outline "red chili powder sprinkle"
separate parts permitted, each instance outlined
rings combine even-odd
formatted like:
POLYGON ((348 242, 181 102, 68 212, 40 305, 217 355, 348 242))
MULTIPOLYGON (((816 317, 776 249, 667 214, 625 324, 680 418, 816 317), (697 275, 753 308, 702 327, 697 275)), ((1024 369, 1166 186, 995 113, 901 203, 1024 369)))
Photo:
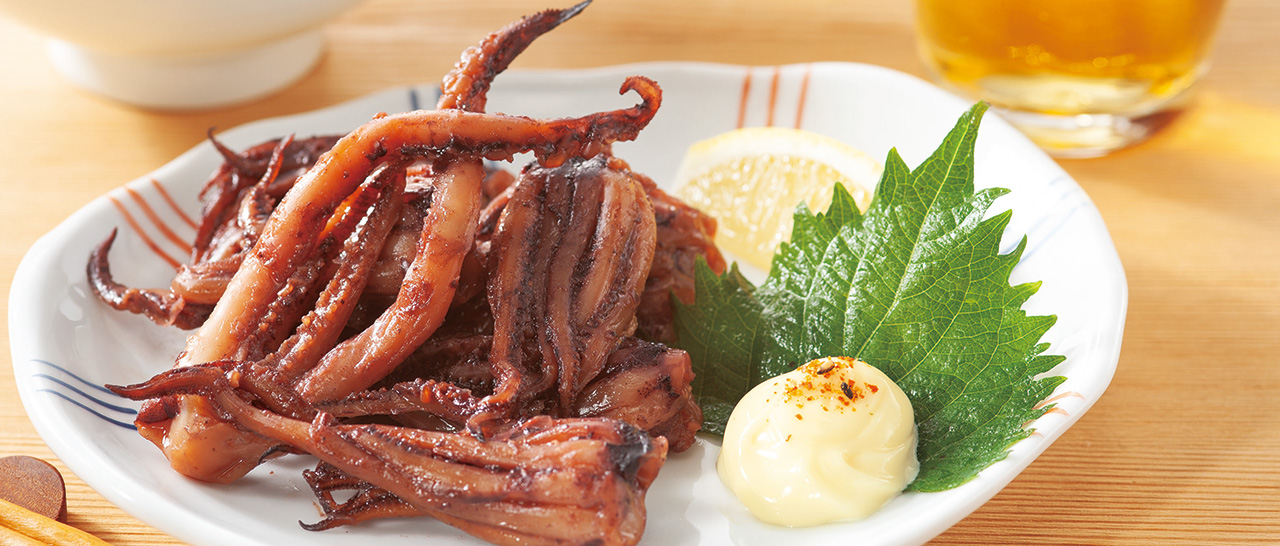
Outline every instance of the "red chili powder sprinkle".
MULTIPOLYGON (((850 366, 857 360, 844 357, 831 357, 813 360, 798 368, 803 374, 799 379, 788 378, 783 387, 784 399, 795 404, 798 408, 803 408, 803 402, 811 403, 815 402, 823 404, 823 410, 850 408, 858 400, 867 396, 867 391, 854 381, 845 379, 839 369, 850 366), (830 400, 832 405, 827 405, 830 400)), ((867 384, 866 388, 872 393, 878 392, 878 386, 867 384)))

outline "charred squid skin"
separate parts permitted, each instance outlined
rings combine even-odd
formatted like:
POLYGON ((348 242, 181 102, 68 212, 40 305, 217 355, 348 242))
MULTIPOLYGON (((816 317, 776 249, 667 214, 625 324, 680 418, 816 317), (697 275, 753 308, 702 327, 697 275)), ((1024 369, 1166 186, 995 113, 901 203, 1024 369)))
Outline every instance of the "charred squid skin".
POLYGON ((489 362, 495 381, 491 394, 478 402, 479 409, 468 421, 469 428, 478 433, 488 421, 510 417, 514 413, 518 395, 535 396, 555 382, 556 367, 536 364, 526 366, 524 346, 539 335, 538 319, 544 315, 549 256, 559 238, 557 218, 567 216, 567 211, 556 212, 557 207, 564 208, 571 197, 568 184, 550 185, 547 175, 530 175, 531 169, 527 167, 513 188, 508 205, 502 211, 493 239, 495 270, 489 279, 488 297, 494 318, 494 337, 489 362))
MULTIPOLYGON (((662 441, 652 441, 650 450, 640 453, 648 439, 643 433, 627 433, 620 423, 579 426, 566 424, 571 429, 479 441, 465 435, 403 431, 403 435, 373 426, 336 429, 322 423, 318 429, 313 422, 311 437, 324 444, 325 453, 348 453, 340 444, 360 447, 350 452, 366 462, 356 467, 325 454, 320 457, 350 473, 354 473, 428 515, 455 526, 475 536, 500 544, 585 543, 598 539, 603 544, 631 544, 639 538, 643 519, 643 488, 652 480, 654 464, 661 466, 662 441), (394 475, 416 466, 424 457, 443 467, 430 475, 440 479, 456 471, 466 476, 480 472, 506 474, 497 489, 490 489, 478 474, 450 486, 431 479, 382 479, 389 472, 394 475), (370 454, 382 454, 375 456, 386 465, 377 471, 369 462, 370 454), (444 443, 419 443, 432 437, 451 440, 444 443), (468 450, 480 448, 488 454, 474 458, 468 450), (575 466, 587 463, 602 466, 575 470, 575 466), (571 448, 560 449, 563 442, 573 444, 571 448), (464 487, 465 493, 455 492, 454 487, 464 487), (503 447, 493 452, 486 446, 503 447)), ((370 508, 384 509, 389 498, 378 494, 374 497, 383 500, 370 508)), ((405 515, 405 507, 391 504, 393 514, 405 515)))
MULTIPOLYGON (((489 293, 495 316, 495 346, 490 358, 498 381, 494 395, 481 403, 495 416, 509 416, 514 401, 505 394, 517 386, 517 377, 526 384, 518 389, 526 396, 537 396, 553 383, 559 395, 554 411, 559 414, 567 412, 582 386, 596 376, 619 341, 632 333, 635 310, 653 252, 654 219, 641 187, 623 173, 609 168, 606 155, 588 160, 574 160, 558 168, 529 168, 518 182, 493 241, 496 264, 489 293), (522 337, 537 339, 542 361, 539 377, 530 377, 532 366, 512 366, 504 362, 514 350, 506 345, 522 337), (544 210, 536 215, 527 210, 544 210)), ((479 419, 492 417, 482 413, 469 424, 475 430, 479 419)))
POLYGON ((468 428, 481 435, 490 422, 515 416, 525 400, 539 398, 557 383, 561 359, 574 357, 573 353, 555 354, 560 348, 550 344, 547 324, 552 303, 548 296, 557 274, 566 274, 574 268, 572 248, 585 246, 592 225, 590 216, 575 210, 600 201, 599 185, 584 184, 586 190, 574 183, 571 174, 577 163, 572 162, 553 169, 526 168, 509 193, 496 223, 490 245, 493 272, 488 279, 488 297, 492 310, 495 334, 488 361, 494 381, 491 394, 478 401, 477 409, 468 420, 468 428), (539 349, 531 354, 525 349, 534 345, 539 349))
POLYGON ((551 371, 548 375, 554 379, 556 390, 560 393, 557 408, 562 413, 567 406, 564 392, 571 389, 582 369, 585 356, 581 350, 573 310, 581 287, 579 281, 586 263, 588 268, 607 267, 607 262, 587 262, 589 249, 596 244, 600 228, 607 223, 602 218, 602 212, 610 206, 609 196, 614 193, 606 180, 599 176, 583 175, 583 162, 577 161, 549 172, 552 184, 572 185, 574 191, 567 214, 563 215, 563 234, 554 247, 552 260, 545 265, 548 277, 542 296, 545 300, 543 317, 545 322, 537 329, 545 367, 551 371), (565 170, 563 178, 554 174, 565 170))
POLYGON ((635 314, 654 253, 655 229, 653 210, 641 187, 629 172, 611 168, 608 158, 587 163, 594 172, 591 176, 609 179, 607 189, 616 193, 616 197, 606 199, 602 205, 595 238, 580 263, 591 264, 575 281, 575 297, 572 317, 577 331, 579 350, 582 356, 572 375, 562 374, 560 389, 562 407, 569 407, 586 383, 598 376, 609 356, 623 339, 632 335, 635 327, 635 314))
MULTIPOLYGON (((654 436, 665 436, 671 452, 681 452, 692 446, 702 421, 702 413, 692 395, 692 367, 688 352, 632 337, 624 339, 610 355, 602 371, 582 389, 567 414, 574 417, 606 418, 626 422, 654 436)), ((454 388, 460 381, 441 375, 426 380, 426 374, 440 374, 452 368, 451 361, 466 369, 478 348, 474 345, 492 337, 486 335, 456 340, 461 351, 433 353, 437 368, 420 370, 418 378, 392 383, 378 389, 357 393, 340 400, 318 404, 315 408, 340 418, 402 415, 424 412, 437 417, 455 428, 462 428, 479 407, 479 399, 469 395, 467 390, 454 388), (460 400, 444 400, 441 393, 462 393, 460 400)))
MULTIPOLYGON (((726 261, 714 244, 716 225, 715 219, 658 188, 651 179, 630 169, 623 160, 612 156, 608 162, 611 169, 626 171, 640 182, 653 207, 656 227, 654 257, 636 313, 637 335, 642 338, 663 343, 675 342, 673 319, 672 296, 687 304, 693 302, 695 279, 695 264, 698 258, 704 259, 713 271, 720 275, 727 267, 726 261)), ((460 286, 467 285, 466 293, 473 295, 485 283, 493 267, 489 262, 492 255, 492 235, 514 188, 513 184, 496 191, 482 214, 481 226, 473 253, 481 266, 476 278, 460 278, 460 286)))
POLYGON ((653 448, 653 437, 633 427, 627 426, 619 426, 619 432, 623 439, 621 443, 608 445, 608 450, 611 461, 617 471, 625 479, 630 481, 637 480, 644 465, 648 454, 653 448))

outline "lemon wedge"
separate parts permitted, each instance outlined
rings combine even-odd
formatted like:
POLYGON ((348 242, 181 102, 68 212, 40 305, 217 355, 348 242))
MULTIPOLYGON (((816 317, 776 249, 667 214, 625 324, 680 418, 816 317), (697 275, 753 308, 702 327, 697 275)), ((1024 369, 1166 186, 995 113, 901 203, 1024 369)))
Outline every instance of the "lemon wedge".
POLYGON ((882 170, 881 164, 865 153, 837 139, 803 130, 773 127, 757 127, 734 130, 693 144, 686 153, 676 179, 678 197, 718 219, 716 244, 740 260, 767 271, 775 251, 790 237, 793 213, 798 203, 803 202, 813 211, 824 211, 829 207, 835 184, 840 183, 854 198, 860 209, 866 210, 882 170))

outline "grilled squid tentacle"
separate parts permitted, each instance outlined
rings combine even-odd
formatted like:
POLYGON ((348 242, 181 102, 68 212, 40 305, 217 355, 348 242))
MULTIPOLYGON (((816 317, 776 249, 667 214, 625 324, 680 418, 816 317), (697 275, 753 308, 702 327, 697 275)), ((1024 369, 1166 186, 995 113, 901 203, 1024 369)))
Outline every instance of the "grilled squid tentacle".
POLYGON ((469 435, 378 425, 338 425, 325 413, 308 423, 254 407, 232 384, 229 377, 213 367, 194 371, 171 371, 143 384, 112 388, 120 395, 134 397, 197 393, 213 401, 217 413, 251 432, 311 454, 345 474, 386 491, 422 512, 495 544, 556 544, 567 543, 634 544, 642 536, 644 521, 644 493, 664 462, 668 444, 661 438, 653 438, 626 423, 605 419, 558 419, 542 416, 508 424, 486 440, 469 435))

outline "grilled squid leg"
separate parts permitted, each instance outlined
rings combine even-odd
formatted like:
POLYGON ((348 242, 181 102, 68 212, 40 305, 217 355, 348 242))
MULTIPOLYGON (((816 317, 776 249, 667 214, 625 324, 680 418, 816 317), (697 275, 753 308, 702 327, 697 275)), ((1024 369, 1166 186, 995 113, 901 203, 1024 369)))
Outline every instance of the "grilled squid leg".
POLYGON ((111 273, 107 256, 117 234, 114 228, 105 240, 94 249, 90 256, 86 269, 86 275, 91 287, 100 300, 117 309, 143 315, 160 325, 172 325, 185 329, 194 329, 206 320, 213 308, 211 305, 189 303, 182 297, 169 292, 128 287, 115 281, 111 273))
POLYGON ((223 165, 209 180, 201 193, 202 217, 192 249, 190 264, 180 266, 171 283, 171 290, 189 302, 214 305, 224 293, 227 285, 242 262, 245 254, 256 240, 276 201, 292 184, 298 173, 308 168, 336 141, 337 137, 313 137, 299 141, 284 139, 253 147, 240 154, 229 151, 211 136, 210 139, 225 158, 223 165), (269 159, 263 159, 263 149, 272 144, 269 159), (258 182, 246 188, 244 182, 255 178, 258 182), (231 206, 236 199, 239 205, 231 206))
MULTIPOLYGON (((680 452, 691 447, 702 421, 702 412, 692 397, 690 360, 686 352, 630 337, 611 355, 601 375, 584 388, 573 409, 577 416, 614 419, 631 424, 656 437, 661 436, 667 440, 670 452, 680 452)), ((387 491, 347 475, 331 465, 321 463, 315 470, 304 473, 325 513, 325 518, 318 523, 303 525, 308 529, 317 530, 355 524, 374 519, 422 515, 421 511, 387 491), (333 491, 352 492, 347 502, 335 502, 333 491)), ((359 395, 323 408, 344 415, 394 414, 417 411, 435 411, 419 400, 420 384, 401 383, 387 389, 359 395)))
MULTIPOLYGON (((645 100, 637 107, 566 120, 542 121, 519 117, 451 111, 421 111, 375 119, 345 137, 292 187, 275 211, 254 248, 237 273, 208 321, 189 341, 180 365, 218 360, 235 350, 235 345, 257 326, 257 320, 283 286, 283 280, 311 254, 317 244, 315 234, 356 186, 377 164, 402 158, 448 155, 506 159, 518 152, 533 151, 546 162, 557 163, 574 156, 596 154, 610 141, 634 138, 650 120, 660 100, 660 91, 651 80, 634 76, 625 82, 623 91, 636 90, 645 100)), ((475 193, 460 187, 459 203, 475 193)), ((317 395, 324 392, 323 382, 307 389, 317 395)), ((446 278, 437 283, 448 286, 453 280, 446 278)), ((473 230, 473 222, 457 231, 473 230)), ((460 204, 460 210, 471 209, 460 204)))
POLYGON ((627 424, 609 419, 557 419, 541 416, 505 425, 485 440, 464 433, 448 433, 379 425, 338 425, 325 413, 310 422, 288 418, 253 406, 231 383, 236 377, 211 367, 169 371, 143 384, 112 389, 127 397, 151 397, 177 393, 199 394, 213 401, 220 415, 251 432, 311 454, 345 474, 391 494, 422 512, 494 544, 575 544, 629 545, 639 541, 644 525, 644 495, 664 462, 668 444, 627 424))
POLYGON ((727 266, 724 258, 714 244, 716 220, 701 211, 662 191, 651 181, 646 181, 646 190, 654 207, 657 224, 657 243, 654 259, 641 301, 636 313, 640 337, 663 343, 676 342, 672 296, 686 304, 694 303, 695 263, 701 257, 714 272, 722 274, 727 266))
MULTIPOLYGON (((313 401, 331 400, 368 387, 389 372, 438 327, 452 301, 459 269, 474 240, 480 210, 482 170, 475 162, 455 162, 453 168, 441 176, 447 179, 433 189, 433 213, 424 224, 423 238, 396 303, 364 334, 337 347, 298 387, 304 396, 313 401)), ((596 154, 614 140, 632 138, 651 117, 660 93, 650 80, 633 76, 623 88, 641 90, 646 102, 633 109, 604 113, 579 119, 547 122, 501 116, 444 111, 414 113, 401 119, 384 118, 370 123, 338 143, 328 165, 324 160, 307 175, 322 179, 360 170, 360 161, 352 161, 352 152, 363 157, 363 153, 345 148, 367 146, 371 154, 385 146, 389 157, 395 154, 433 153, 431 146, 456 146, 460 155, 479 153, 490 159, 505 159, 518 151, 535 151, 545 162, 558 164, 569 157, 596 154), (498 142, 482 143, 483 139, 501 135, 498 142)), ((318 199, 328 192, 327 186, 317 189, 318 199)), ((325 184, 338 184, 341 180, 331 180, 325 184)), ((302 181, 295 188, 307 188, 302 181)), ((300 199, 308 199, 305 189, 300 199)), ((291 205, 287 199, 280 208, 291 205)))
MULTIPOLYGON (((483 199, 483 180, 485 175, 479 154, 454 154, 432 181, 432 205, 424 222, 413 262, 407 271, 395 302, 369 328, 334 348, 298 385, 299 392, 310 401, 334 400, 369 387, 387 374, 438 329, 454 297, 461 268, 472 248, 483 199)), ((568 10, 549 10, 522 19, 498 31, 465 52, 455 69, 444 79, 437 113, 483 111, 490 82, 533 40, 582 11, 585 3, 568 10)), ((393 158, 396 154, 416 154, 412 147, 431 147, 430 139, 415 143, 412 136, 389 132, 375 142, 393 158), (394 142, 395 138, 404 138, 398 149, 394 142)), ((615 137, 587 135, 587 139, 600 138, 598 142, 587 144, 581 151, 590 156, 615 137)), ((347 145, 360 145, 345 139, 333 148, 336 156, 347 145)))
POLYGON ((314 301, 314 306, 300 322, 295 332, 279 346, 277 350, 265 358, 263 364, 279 373, 281 377, 291 383, 318 363, 326 351, 336 343, 375 267, 382 247, 400 216, 405 188, 405 173, 399 165, 385 165, 374 177, 377 200, 370 206, 364 206, 365 199, 357 198, 348 210, 359 218, 362 212, 368 211, 354 233, 344 239, 340 250, 333 260, 324 260, 320 265, 328 270, 316 273, 319 278, 328 279, 327 284, 314 301))
MULTIPOLYGON (((576 238, 571 238, 557 252, 549 277, 547 343, 552 350, 543 354, 563 355, 559 360, 558 388, 560 408, 568 408, 586 383, 599 375, 607 359, 624 337, 631 336, 635 329, 635 313, 654 255, 656 233, 653 208, 640 182, 627 170, 616 168, 612 156, 601 156, 582 163, 578 176, 603 186, 599 207, 587 213, 596 219, 586 245, 578 246, 576 238)), ((579 213, 580 202, 575 202, 575 214, 579 213)))
MULTIPOLYGON (((702 422, 702 412, 692 395, 691 383, 693 376, 689 355, 684 351, 632 337, 624 339, 609 356, 601 372, 580 391, 567 414, 574 417, 598 417, 624 421, 652 435, 666 437, 672 452, 681 452, 692 445, 702 422)), ((492 384, 493 378, 488 373, 488 364, 473 346, 490 336, 450 340, 451 351, 439 351, 428 379, 405 380, 379 389, 357 393, 341 400, 320 404, 315 408, 341 418, 381 415, 401 416, 430 414, 440 421, 427 421, 418 417, 421 428, 449 429, 462 427, 469 416, 451 413, 453 406, 435 399, 430 387, 440 383, 459 385, 492 384)))
MULTIPOLYGON (((220 260, 180 267, 169 292, 157 290, 129 288, 113 280, 107 256, 116 234, 114 229, 106 240, 93 251, 87 269, 87 276, 91 287, 100 300, 117 309, 144 315, 158 324, 176 326, 183 329, 196 329, 206 320, 225 287, 225 282, 241 262, 241 255, 237 253, 220 260)), ((285 150, 294 140, 288 137, 275 145, 258 182, 253 187, 263 193, 265 187, 275 180, 279 172, 285 150)), ((248 159, 232 153, 228 157, 227 165, 232 165, 231 173, 253 170, 248 159)), ((227 182, 233 186, 219 197, 229 202, 239 182, 227 182)), ((226 179, 247 180, 239 175, 231 174, 226 179)), ((248 239, 254 236, 246 229, 248 239)), ((210 218, 205 218, 205 224, 210 224, 210 218)), ((199 254, 197 247, 192 254, 199 254)))
POLYGON ((302 527, 311 531, 319 531, 347 525, 353 525, 370 520, 397 517, 414 517, 426 515, 423 511, 385 490, 358 479, 351 477, 332 465, 322 462, 317 465, 316 469, 304 471, 304 476, 320 504, 325 516, 321 521, 312 524, 302 523, 302 527), (338 502, 332 494, 336 491, 347 491, 352 493, 345 502, 338 502))
POLYGON ((434 178, 431 208, 423 224, 415 258, 408 270, 396 300, 369 328, 333 348, 298 384, 299 393, 310 400, 319 401, 338 398, 370 386, 386 375, 439 327, 451 303, 461 265, 473 242, 481 204, 482 168, 478 161, 456 162, 443 174, 434 178))
POLYGON ((441 89, 442 94, 436 109, 452 109, 475 112, 484 112, 489 88, 496 75, 508 68, 511 62, 537 38, 555 28, 580 13, 591 3, 587 0, 567 9, 559 10, 555 9, 547 10, 520 19, 493 33, 476 45, 465 50, 455 68, 443 78, 441 89))
MULTIPOLYGON (((635 88, 646 98, 641 106, 574 119, 553 121, 455 112, 419 112, 381 118, 345 137, 295 184, 276 209, 210 317, 188 341, 178 366, 249 357, 259 344, 244 341, 261 338, 262 317, 267 316, 296 273, 314 257, 334 215, 348 200, 358 183, 378 165, 396 165, 418 155, 437 155, 446 151, 493 157, 534 150, 550 161, 562 154, 594 153, 614 139, 633 138, 653 114, 661 93, 649 80, 631 78, 623 90, 635 88)), ((478 215, 481 173, 454 173, 454 178, 443 177, 432 196, 437 216, 424 222, 424 237, 397 302, 366 333, 337 346, 295 385, 310 402, 339 398, 368 387, 380 379, 438 327, 449 307, 462 259, 471 246, 478 215)), ((195 479, 224 482, 235 480, 257 464, 257 455, 272 447, 244 436, 212 415, 206 402, 196 397, 181 397, 175 412, 171 403, 144 413, 150 421, 139 421, 140 431, 164 450, 174 469, 195 479)))
MULTIPOLYGON (((288 277, 289 284, 260 316, 260 328, 247 333, 235 350, 215 361, 263 359, 263 366, 288 378, 300 373, 291 366, 304 366, 307 361, 315 362, 337 336, 361 286, 362 272, 372 268, 381 241, 389 230, 404 187, 403 174, 392 169, 383 169, 359 192, 320 246, 338 245, 340 260, 327 260, 328 252, 319 253, 288 277), (283 318, 298 312, 311 298, 297 294, 311 291, 309 285, 320 275, 316 270, 323 267, 337 267, 338 271, 303 325, 275 352, 263 358, 269 347, 294 321, 283 318), (282 364, 282 357, 289 360, 288 365, 282 364), (317 275, 301 275, 307 271, 317 275)), ((140 433, 163 451, 174 469, 187 476, 203 480, 223 483, 235 480, 259 464, 262 456, 274 449, 274 444, 254 435, 247 435, 215 415, 207 401, 197 395, 147 401, 135 422, 140 433)))
POLYGON ((338 139, 333 136, 313 137, 294 141, 281 146, 282 141, 269 141, 250 148, 238 154, 229 149, 214 137, 211 130, 208 140, 224 158, 224 163, 205 184, 200 193, 202 205, 201 221, 192 245, 192 263, 196 265, 226 258, 249 248, 236 231, 241 228, 234 217, 241 211, 235 204, 243 200, 245 188, 264 180, 271 196, 278 198, 290 186, 298 171, 310 168, 338 139))

